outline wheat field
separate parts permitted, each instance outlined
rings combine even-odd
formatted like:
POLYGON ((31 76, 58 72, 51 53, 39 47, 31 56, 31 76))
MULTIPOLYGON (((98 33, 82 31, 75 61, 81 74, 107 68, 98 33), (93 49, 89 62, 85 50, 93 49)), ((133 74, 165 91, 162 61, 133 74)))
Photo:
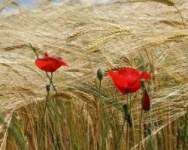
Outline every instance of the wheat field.
POLYGON ((143 128, 140 128, 141 92, 136 93, 132 98, 135 102, 132 110, 134 126, 130 131, 124 130, 122 136, 119 149, 163 149, 165 150, 184 149, 188 148, 187 144, 188 140, 187 128, 188 118, 187 114, 188 102, 188 21, 188 1, 184 0, 179 1, 161 0, 121 1, 107 4, 95 5, 68 2, 48 5, 41 5, 34 9, 28 10, 21 8, 16 12, 0 15, 0 33, 1 37, 0 44, 0 108, 2 116, 0 118, 1 124, 0 133, 0 149, 16 150, 17 149, 89 149, 106 149, 113 150, 120 129, 123 123, 122 118, 123 113, 119 107, 126 102, 126 96, 116 92, 115 88, 109 78, 105 74, 102 84, 102 97, 98 96, 98 89, 99 83, 96 74, 99 66, 105 71, 111 68, 115 68, 119 66, 130 66, 142 70, 146 70, 151 73, 152 78, 147 85, 151 99, 152 105, 149 118, 144 113, 143 125, 151 125, 152 130, 150 135, 145 136, 143 128), (46 91, 45 86, 49 83, 45 73, 37 68, 34 63, 36 59, 35 53, 33 51, 31 45, 35 48, 40 58, 46 52, 53 56, 60 56, 70 65, 57 70, 54 74, 54 84, 58 90, 58 95, 52 90, 50 96, 52 102, 56 101, 55 108, 53 103, 49 103, 45 121, 41 122, 46 95, 46 91), (105 118, 108 124, 106 131, 106 138, 102 143, 100 140, 102 132, 100 128, 98 101, 101 97, 104 102, 103 107, 106 114, 105 118), (40 132, 40 125, 43 124, 44 132, 40 132), (129 142, 127 142, 127 132, 130 132, 129 142))

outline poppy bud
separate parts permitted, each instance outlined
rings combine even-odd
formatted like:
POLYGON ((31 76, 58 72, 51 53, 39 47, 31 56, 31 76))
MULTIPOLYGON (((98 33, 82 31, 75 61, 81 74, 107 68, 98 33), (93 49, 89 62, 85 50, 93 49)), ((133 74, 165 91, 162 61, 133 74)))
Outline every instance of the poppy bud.
POLYGON ((123 108, 125 116, 125 118, 129 124, 130 127, 132 127, 131 115, 130 115, 128 106, 125 104, 124 103, 123 108))
POLYGON ((128 122, 130 127, 132 127, 131 115, 130 114, 126 117, 128 117, 127 119, 127 123, 128 122))
POLYGON ((150 109, 150 102, 151 104, 150 100, 151 101, 148 93, 146 89, 142 98, 142 110, 147 111, 150 109))
POLYGON ((129 107, 125 104, 124 103, 123 108, 125 116, 126 117, 127 117, 129 113, 128 108, 129 107))
POLYGON ((100 67, 97 71, 97 76, 100 81, 103 79, 104 72, 103 71, 100 67))
POLYGON ((50 85, 46 85, 46 90, 49 94, 50 90, 50 85))

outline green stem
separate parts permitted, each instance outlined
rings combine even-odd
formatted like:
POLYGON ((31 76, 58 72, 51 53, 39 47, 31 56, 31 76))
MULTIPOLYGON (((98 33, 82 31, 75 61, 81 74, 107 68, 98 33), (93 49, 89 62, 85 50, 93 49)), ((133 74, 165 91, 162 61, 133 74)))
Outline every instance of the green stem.
POLYGON ((42 133, 44 126, 45 120, 45 116, 47 108, 47 104, 49 99, 50 91, 51 84, 52 82, 53 75, 51 72, 51 78, 47 73, 47 71, 46 74, 47 74, 49 79, 50 79, 50 81, 49 85, 46 85, 50 87, 46 87, 47 95, 46 94, 46 99, 45 103, 44 110, 42 118, 43 123, 42 121, 42 124, 41 131, 39 141, 39 146, 40 144, 42 133))
MULTIPOLYGON (((51 101, 52 102, 52 106, 54 108, 55 111, 57 107, 56 106, 57 106, 58 93, 53 83, 53 72, 51 72, 50 77, 49 74, 46 72, 46 74, 49 79, 50 83, 49 83, 49 88, 51 88, 51 84, 56 94, 57 98, 55 101, 51 101)), ((57 120, 57 116, 55 115, 55 120, 57 120)), ((56 121, 54 122, 54 126, 56 126, 56 121)), ((46 103, 47 104, 47 102, 46 103)), ((55 114, 56 114, 56 113, 55 114)))
MULTIPOLYGON (((130 121, 129 124, 127 121, 127 131, 126 144, 126 149, 129 150, 129 125, 130 121)), ((127 106, 131 105, 129 103, 129 94, 127 94, 127 106)), ((130 110, 128 110, 129 113, 128 114, 130 115, 130 110)), ((131 120, 132 119, 128 120, 131 121, 131 120)), ((131 95, 130 94, 130 96, 131 96, 131 95)))
MULTIPOLYGON (((119 143, 124 129, 124 125, 125 125, 126 120, 125 118, 120 132, 120 133, 118 137, 115 145, 115 149, 118 150, 119 146, 119 143)), ((128 124, 128 123, 127 122, 127 124, 128 124)))
MULTIPOLYGON (((141 110, 140 123, 140 141, 144 140, 142 138, 142 123, 143 117, 142 119, 143 115, 142 104, 141 106, 141 110)), ((146 89, 145 85, 145 81, 146 80, 142 79, 140 81, 142 89, 143 96, 145 93, 145 89, 146 89)), ((139 143, 138 149, 140 149, 140 145, 139 143)), ((141 103, 142 103, 142 102, 141 101, 141 103)))
MULTIPOLYGON (((142 120, 143 112, 141 108, 140 122, 140 141, 142 141, 142 120)), ((138 149, 140 149, 140 145, 139 143, 138 149)))
POLYGON ((101 100, 101 80, 99 80, 99 97, 101 100))
MULTIPOLYGON (((121 139, 124 128, 124 126, 127 119, 127 130, 126 145, 126 149, 129 149, 129 143, 128 145, 129 139, 129 130, 128 132, 129 128, 129 124, 131 127, 131 117, 129 107, 130 106, 129 101, 129 93, 127 96, 127 102, 126 106, 127 107, 123 106, 124 112, 124 117, 125 115, 124 120, 122 127, 122 128, 115 144, 115 148, 118 149, 119 149, 119 143, 121 139)), ((131 100, 131 97, 130 98, 131 100)))
POLYGON ((51 84, 53 88, 56 93, 57 96, 58 94, 58 93, 55 87, 52 79, 53 79, 53 72, 51 72, 51 76, 49 76, 49 75, 46 71, 46 74, 50 81, 50 84, 49 84, 51 88, 51 84))
POLYGON ((37 53, 35 48, 29 43, 29 45, 35 54, 38 59, 39 57, 37 53))
POLYGON ((100 103, 99 101, 100 107, 100 115, 102 126, 102 149, 105 150, 106 148, 105 136, 106 138, 105 134, 106 136, 105 125, 105 119, 104 121, 105 116, 103 104, 101 90, 101 83, 102 85, 101 80, 99 80, 99 95, 100 103))
POLYGON ((133 142, 135 145, 135 132, 134 119, 132 113, 132 109, 134 101, 131 100, 131 94, 130 96, 130 115, 132 127, 131 130, 132 130, 133 142))
POLYGON ((148 113, 151 123, 150 122, 151 129, 150 127, 151 131, 149 131, 150 137, 151 143, 150 141, 151 149, 152 150, 154 150, 154 140, 151 134, 152 134, 152 132, 154 129, 153 123, 150 111, 148 113))

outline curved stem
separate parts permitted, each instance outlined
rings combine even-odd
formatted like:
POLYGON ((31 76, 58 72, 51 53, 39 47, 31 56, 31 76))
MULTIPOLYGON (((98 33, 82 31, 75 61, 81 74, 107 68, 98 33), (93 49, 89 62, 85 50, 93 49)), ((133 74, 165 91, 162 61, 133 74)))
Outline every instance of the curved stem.
POLYGON ((38 59, 39 57, 37 53, 35 48, 29 43, 29 45, 35 54, 38 59))

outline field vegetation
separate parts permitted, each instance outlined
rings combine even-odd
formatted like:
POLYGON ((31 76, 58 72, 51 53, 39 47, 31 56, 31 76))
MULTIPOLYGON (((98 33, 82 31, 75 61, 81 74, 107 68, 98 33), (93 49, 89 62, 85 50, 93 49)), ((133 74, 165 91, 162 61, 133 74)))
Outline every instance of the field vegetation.
POLYGON ((14 150, 25 149, 36 150, 75 150, 112 150, 116 149, 129 150, 188 150, 188 20, 188 1, 154 0, 127 1, 119 0, 112 3, 91 5, 91 3, 72 3, 67 1, 63 3, 41 3, 36 9, 26 10, 20 7, 16 1, 7 1, 0 7, 0 11, 12 4, 16 5, 20 11, 0 15, 0 98, 0 150, 14 150), (117 70, 123 66, 129 68, 135 68, 141 71, 146 71, 151 74, 151 79, 144 85, 147 90, 151 102, 149 110, 145 111, 142 106, 143 88, 133 93, 123 94, 117 90, 108 74, 108 70, 117 70), (38 68, 35 64, 37 57, 42 58, 45 52, 54 57, 62 57, 69 66, 60 68, 53 73, 48 73, 38 68), (102 73, 101 79, 97 73, 102 73))

